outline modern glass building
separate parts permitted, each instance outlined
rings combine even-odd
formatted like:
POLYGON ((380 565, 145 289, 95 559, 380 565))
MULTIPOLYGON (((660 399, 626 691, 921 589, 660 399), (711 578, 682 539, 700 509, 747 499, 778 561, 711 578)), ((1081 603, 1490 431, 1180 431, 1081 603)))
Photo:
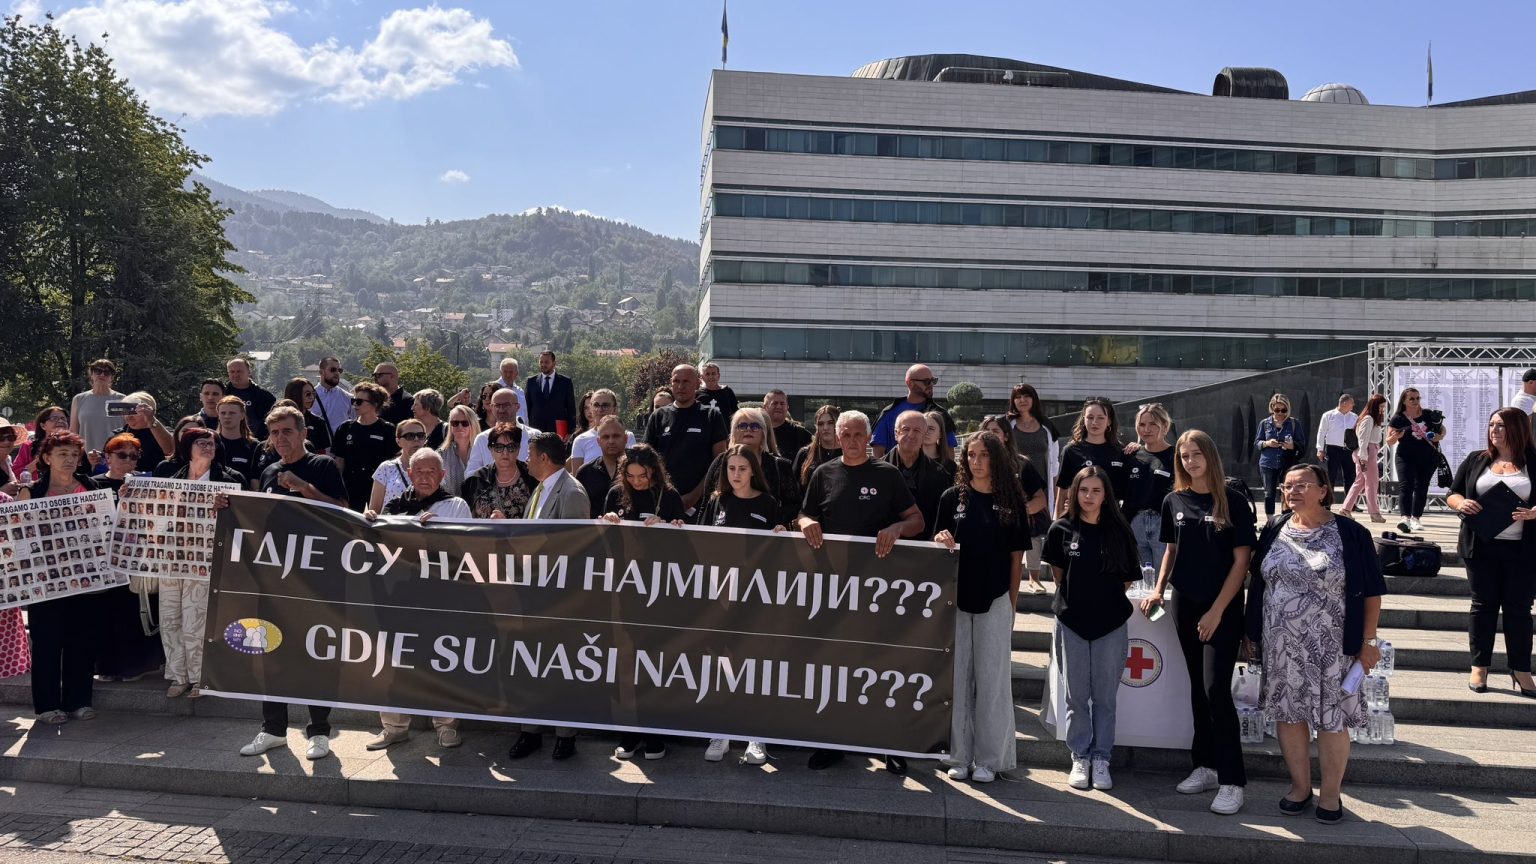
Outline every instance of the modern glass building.
POLYGON ((900 395, 903 369, 917 360, 935 366, 943 387, 968 379, 998 400, 1021 378, 1062 403, 1101 393, 1121 401, 1362 350, 1369 341, 1438 336, 1536 338, 1536 92, 1423 108, 1372 106, 1356 88, 1330 83, 1291 101, 1285 79, 1271 69, 1223 69, 1208 96, 1014 61, 967 55, 931 55, 878 61, 847 78, 715 71, 704 113, 701 209, 701 353, 720 361, 737 392, 754 394, 779 385, 794 395, 877 401, 900 395))

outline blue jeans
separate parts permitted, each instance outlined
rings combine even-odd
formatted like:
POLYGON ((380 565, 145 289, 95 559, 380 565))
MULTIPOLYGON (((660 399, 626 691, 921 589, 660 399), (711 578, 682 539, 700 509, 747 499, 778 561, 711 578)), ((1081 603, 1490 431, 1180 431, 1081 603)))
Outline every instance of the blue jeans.
POLYGON ((1151 510, 1142 510, 1135 515, 1130 524, 1136 543, 1139 559, 1144 566, 1151 566, 1155 572, 1160 570, 1165 551, 1166 544, 1160 541, 1161 516, 1160 512, 1151 510))
POLYGON ((1057 657, 1065 683, 1066 705, 1064 715, 1066 742, 1074 758, 1109 759, 1114 743, 1116 724, 1116 698, 1125 666, 1128 645, 1127 624, 1098 639, 1086 640, 1058 621, 1055 626, 1057 657))

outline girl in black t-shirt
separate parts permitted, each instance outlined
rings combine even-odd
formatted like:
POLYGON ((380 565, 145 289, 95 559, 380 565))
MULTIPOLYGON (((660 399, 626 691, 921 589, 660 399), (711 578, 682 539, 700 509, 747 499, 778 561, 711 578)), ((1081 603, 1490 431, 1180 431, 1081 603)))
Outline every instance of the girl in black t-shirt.
POLYGON ((1017 766, 1011 684, 1010 645, 1014 611, 1023 570, 1023 556, 1031 545, 1024 493, 1014 472, 1014 464, 1000 437, 987 431, 968 436, 961 447, 955 486, 943 492, 938 505, 935 542, 953 551, 959 545, 952 745, 948 774, 952 779, 988 783, 1000 772, 1017 766))
POLYGON ((639 521, 650 526, 662 521, 681 526, 686 512, 681 497, 674 487, 657 451, 645 444, 639 444, 627 450, 618 465, 619 482, 613 485, 604 504, 604 520, 616 524, 622 521, 639 521))
POLYGON ((812 442, 804 447, 795 455, 792 466, 800 489, 807 488, 811 474, 822 464, 840 457, 841 449, 836 436, 835 426, 840 410, 837 406, 828 404, 820 407, 814 414, 814 436, 812 442))
POLYGON ((1051 566, 1057 588, 1053 605, 1055 614, 1054 651, 1066 692, 1064 719, 1067 743, 1073 759, 1068 783, 1074 788, 1108 790, 1114 786, 1108 769, 1116 730, 1116 697, 1124 670, 1128 641, 1127 621, 1134 610, 1124 592, 1140 570, 1134 536, 1120 509, 1113 504, 1106 470, 1098 465, 1079 469, 1067 492, 1067 515, 1050 526, 1042 552, 1042 560, 1051 566))
MULTIPOLYGON (((1055 484, 1058 489, 1068 489, 1076 475, 1083 467, 1094 466, 1105 468, 1111 486, 1110 499, 1118 503, 1124 500, 1128 484, 1129 459, 1120 440, 1113 404, 1106 397, 1091 397, 1085 401, 1072 431, 1071 440, 1063 452, 1055 484)), ((1056 513, 1058 517, 1065 514, 1067 507, 1066 496, 1058 495, 1056 499, 1056 513)))
POLYGON ((1149 616, 1161 603, 1169 582, 1178 590, 1174 624, 1191 682, 1191 707, 1194 730, 1191 752, 1194 770, 1176 789, 1189 795, 1220 788, 1210 809, 1227 816, 1241 809, 1246 778, 1236 712, 1230 689, 1232 674, 1243 635, 1242 586, 1256 539, 1253 514, 1244 495, 1226 486, 1223 464, 1212 439, 1200 430, 1183 432, 1176 444, 1174 488, 1163 503, 1160 540, 1167 544, 1155 590, 1141 605, 1149 616))
POLYGON ((733 444, 721 454, 725 468, 718 473, 718 480, 700 512, 697 524, 720 527, 782 531, 784 526, 778 523, 778 505, 768 488, 766 479, 756 453, 749 445, 733 444))

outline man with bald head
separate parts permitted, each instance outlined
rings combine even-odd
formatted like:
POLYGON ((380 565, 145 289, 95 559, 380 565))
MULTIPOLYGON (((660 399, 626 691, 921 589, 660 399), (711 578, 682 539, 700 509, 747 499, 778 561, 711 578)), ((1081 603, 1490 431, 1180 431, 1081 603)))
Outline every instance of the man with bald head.
POLYGON ((936 411, 942 415, 944 422, 944 433, 950 446, 956 446, 955 424, 945 408, 934 401, 934 391, 939 379, 926 364, 915 364, 907 370, 905 378, 907 393, 905 398, 893 401, 883 409, 876 422, 872 438, 873 455, 879 458, 895 447, 895 424, 900 415, 909 410, 921 412, 936 411))
POLYGON ((920 411, 910 410, 901 413, 895 424, 895 447, 885 454, 882 460, 896 467, 908 491, 916 502, 924 518, 925 528, 915 539, 931 540, 937 520, 939 500, 945 490, 954 485, 953 478, 942 465, 922 453, 922 442, 928 428, 926 417, 920 411))
POLYGON ((670 383, 674 399, 673 404, 657 409, 648 419, 642 439, 662 456, 673 483, 691 514, 704 495, 703 481, 714 458, 724 451, 729 437, 725 419, 715 407, 701 405, 697 400, 701 379, 698 371, 693 365, 683 364, 673 368, 670 383))
POLYGON ((513 423, 522 428, 521 445, 518 460, 527 463, 530 438, 540 431, 518 420, 519 404, 516 392, 509 388, 502 388, 493 393, 489 402, 487 428, 479 434, 472 445, 470 457, 465 468, 465 477, 493 463, 489 443, 491 433, 497 423, 513 423))
POLYGON ((372 375, 374 382, 385 389, 389 394, 389 400, 380 415, 385 421, 396 425, 413 417, 414 397, 402 388, 398 366, 392 362, 384 362, 376 365, 372 375))

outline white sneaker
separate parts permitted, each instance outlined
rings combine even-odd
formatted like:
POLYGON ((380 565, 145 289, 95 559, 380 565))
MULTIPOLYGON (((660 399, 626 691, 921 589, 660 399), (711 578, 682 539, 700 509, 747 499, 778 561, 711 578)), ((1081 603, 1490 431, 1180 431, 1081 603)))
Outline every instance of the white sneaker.
POLYGON ((972 782, 977 783, 990 783, 995 779, 996 775, 993 770, 983 766, 978 765, 972 770, 971 777, 972 782))
POLYGON ((1091 784, 1090 777, 1090 760, 1086 758, 1073 757, 1072 766, 1068 781, 1070 786, 1075 789, 1085 790, 1090 788, 1091 784))
POLYGON ((768 759, 765 747, 762 742, 750 741, 742 758, 743 763, 754 765, 760 765, 765 764, 768 759))
POLYGON ((309 746, 306 752, 306 758, 310 760, 317 760, 329 756, 331 752, 328 737, 323 735, 317 735, 309 738, 309 746))
POLYGON ((1232 815, 1237 813, 1242 807, 1244 803, 1244 787, 1232 785, 1220 785, 1218 793, 1210 807, 1212 812, 1223 815, 1232 815))
POLYGON ((1212 769, 1204 767, 1193 769, 1191 774, 1183 781, 1177 785, 1176 791, 1183 794, 1196 794, 1217 789, 1219 782, 1217 773, 1212 769))
POLYGON ((1103 759, 1093 759, 1091 767, 1092 787, 1096 790, 1105 791, 1113 789, 1113 783, 1110 773, 1108 761, 1103 759))
POLYGON ((970 773, 968 766, 957 766, 948 769, 946 773, 949 779, 957 781, 963 781, 969 779, 970 773))
POLYGON ((1417 533, 1423 530, 1423 526, 1419 519, 1410 519, 1409 522, 1411 532, 1417 533))
POLYGON ((720 762, 730 747, 730 740, 723 738, 712 738, 709 742, 704 755, 705 761, 712 762, 720 762))
POLYGON ((243 756, 255 756, 284 745, 286 741, 285 737, 272 735, 262 731, 248 744, 239 749, 239 753, 243 756))

